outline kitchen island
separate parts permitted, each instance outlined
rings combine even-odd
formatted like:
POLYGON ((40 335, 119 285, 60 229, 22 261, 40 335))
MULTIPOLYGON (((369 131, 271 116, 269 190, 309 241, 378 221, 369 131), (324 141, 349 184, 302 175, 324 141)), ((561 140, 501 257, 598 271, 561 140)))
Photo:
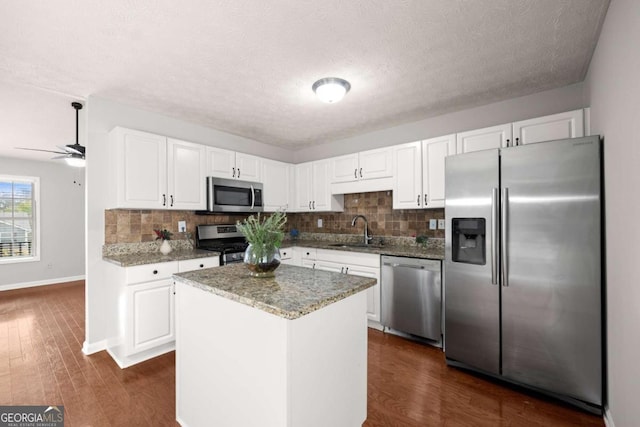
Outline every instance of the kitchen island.
POLYGON ((366 420, 367 366, 366 289, 375 285, 375 279, 353 276, 286 265, 281 265, 274 278, 251 278, 244 264, 234 264, 223 267, 176 274, 176 409, 178 422, 183 426, 299 426, 360 426, 366 420))

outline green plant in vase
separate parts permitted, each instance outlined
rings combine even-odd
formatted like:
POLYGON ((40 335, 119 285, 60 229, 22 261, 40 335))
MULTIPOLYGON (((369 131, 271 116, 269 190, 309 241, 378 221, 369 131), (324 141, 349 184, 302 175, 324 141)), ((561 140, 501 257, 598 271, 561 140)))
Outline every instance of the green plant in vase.
POLYGON ((245 220, 236 224, 238 230, 243 234, 249 245, 245 253, 244 261, 248 268, 251 275, 258 277, 273 277, 275 269, 280 265, 280 256, 279 249, 284 238, 284 226, 287 220, 285 212, 278 211, 268 216, 262 218, 259 212, 256 216, 252 215, 245 220))

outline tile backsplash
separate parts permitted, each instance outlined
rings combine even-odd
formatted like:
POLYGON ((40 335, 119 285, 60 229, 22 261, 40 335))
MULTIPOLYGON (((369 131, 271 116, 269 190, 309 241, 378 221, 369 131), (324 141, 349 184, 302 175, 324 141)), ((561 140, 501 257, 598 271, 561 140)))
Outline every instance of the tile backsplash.
MULTIPOLYGON (((391 191, 348 194, 344 196, 344 212, 302 213, 288 213, 287 229, 296 228, 301 232, 314 233, 359 234, 363 233, 363 224, 360 219, 354 228, 351 223, 354 216, 360 214, 367 217, 371 234, 375 236, 400 236, 409 237, 423 234, 430 237, 444 238, 444 230, 429 230, 429 219, 444 219, 444 209, 393 210, 391 191), (317 228, 318 219, 322 219, 323 227, 317 228)), ((154 229, 166 229, 174 233, 173 239, 186 239, 185 233, 178 233, 178 221, 187 221, 187 231, 195 235, 196 224, 233 224, 237 221, 245 219, 247 215, 229 215, 225 214, 209 215, 197 215, 192 211, 146 210, 112 209, 105 211, 105 244, 146 242, 156 240, 154 229)))

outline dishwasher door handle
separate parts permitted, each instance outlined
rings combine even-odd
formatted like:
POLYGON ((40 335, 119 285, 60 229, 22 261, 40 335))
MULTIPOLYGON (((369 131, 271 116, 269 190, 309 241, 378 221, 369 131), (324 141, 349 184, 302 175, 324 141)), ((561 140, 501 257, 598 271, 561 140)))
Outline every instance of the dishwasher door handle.
POLYGON ((392 263, 383 263, 383 265, 387 266, 396 267, 400 267, 418 269, 425 269, 425 267, 424 266, 412 265, 408 264, 392 263))

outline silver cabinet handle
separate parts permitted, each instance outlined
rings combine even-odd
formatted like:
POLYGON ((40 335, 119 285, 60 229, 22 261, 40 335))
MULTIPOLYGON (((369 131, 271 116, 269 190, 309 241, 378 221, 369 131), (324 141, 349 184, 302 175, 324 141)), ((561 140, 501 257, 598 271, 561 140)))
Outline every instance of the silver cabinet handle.
POLYGON ((515 140, 515 146, 521 145, 519 143, 519 138, 518 136, 515 140))
POLYGON ((312 203, 310 200, 309 203, 309 207, 310 211, 312 209, 311 205, 312 203))
POLYGON ((162 206, 166 206, 166 195, 164 194, 162 194, 163 202, 162 201, 162 206))
POLYGON ((506 147, 510 147, 511 146, 510 141, 510 139, 506 139, 506 147))
POLYGON ((236 169, 234 166, 232 169, 232 177, 235 177, 236 173, 235 171, 236 169))
POLYGON ((173 207, 174 205, 174 199, 173 195, 170 195, 170 206, 173 207))
POLYGON ((502 210, 501 215, 501 222, 502 226, 501 235, 502 269, 502 285, 505 287, 509 287, 508 252, 508 188, 503 188, 503 191, 501 201, 501 206, 502 210))
POLYGON ((418 195, 417 198, 417 206, 420 206, 420 195, 418 195))
POLYGON ((349 267, 347 266, 345 270, 345 274, 348 274, 349 267))
POLYGON ((344 267, 341 267, 341 274, 344 273, 344 267))
POLYGON ((237 169, 238 177, 239 179, 240 177, 240 172, 241 174, 240 169, 240 168, 237 169))
POLYGON ((498 211, 499 207, 498 194, 498 188, 493 188, 492 191, 491 220, 492 240, 491 238, 491 270, 492 284, 497 285, 498 283, 497 277, 498 271, 498 246, 499 242, 498 221, 499 212, 498 211))
POLYGON ((362 178, 363 177, 362 168, 360 168, 360 178, 362 178))
POLYGON ((312 203, 313 207, 313 211, 314 210, 316 209, 315 204, 315 199, 312 203))
POLYGON ((354 178, 358 179, 357 178, 357 169, 358 168, 354 169, 354 178))
POLYGON ((424 194, 423 202, 426 207, 427 204, 427 193, 424 194))
POLYGON ((383 265, 388 266, 395 268, 399 267, 406 268, 418 269, 418 270, 426 268, 423 266, 407 264, 403 264, 394 262, 384 262, 383 265))

